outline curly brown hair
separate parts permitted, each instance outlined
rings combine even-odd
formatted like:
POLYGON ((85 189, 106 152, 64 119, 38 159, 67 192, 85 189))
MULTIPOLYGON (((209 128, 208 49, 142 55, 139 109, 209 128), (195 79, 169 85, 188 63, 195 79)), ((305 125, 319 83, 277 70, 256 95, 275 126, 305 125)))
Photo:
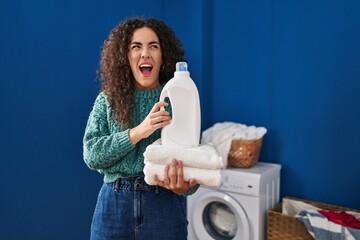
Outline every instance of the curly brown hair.
POLYGON ((123 21, 112 30, 108 38, 104 43, 102 47, 99 71, 98 73, 102 84, 101 90, 106 94, 111 108, 115 117, 123 127, 132 127, 132 123, 131 116, 134 102, 133 100, 135 84, 135 80, 129 64, 128 54, 132 36, 135 30, 141 28, 146 27, 150 28, 155 32, 159 39, 162 52, 163 69, 159 74, 160 84, 164 84, 173 77, 175 69, 176 62, 185 61, 184 56, 185 52, 180 41, 176 36, 172 29, 167 26, 163 21, 151 18, 147 19, 134 18, 123 21))

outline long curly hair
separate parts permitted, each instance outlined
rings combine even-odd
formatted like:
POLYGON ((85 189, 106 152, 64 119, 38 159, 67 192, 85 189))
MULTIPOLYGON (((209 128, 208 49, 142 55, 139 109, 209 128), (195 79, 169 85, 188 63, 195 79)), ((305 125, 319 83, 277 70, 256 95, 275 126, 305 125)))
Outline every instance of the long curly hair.
POLYGON ((107 40, 105 40, 102 48, 98 74, 102 83, 101 91, 106 94, 114 116, 123 127, 131 127, 133 123, 131 118, 134 102, 133 98, 135 85, 135 80, 129 64, 128 54, 132 36, 135 30, 140 28, 147 27, 152 29, 156 34, 159 39, 162 52, 163 68, 159 75, 160 84, 164 84, 173 77, 175 69, 176 62, 181 61, 185 61, 184 56, 185 52, 180 41, 176 36, 172 29, 167 26, 163 21, 151 18, 147 19, 134 18, 123 21, 112 30, 107 40))

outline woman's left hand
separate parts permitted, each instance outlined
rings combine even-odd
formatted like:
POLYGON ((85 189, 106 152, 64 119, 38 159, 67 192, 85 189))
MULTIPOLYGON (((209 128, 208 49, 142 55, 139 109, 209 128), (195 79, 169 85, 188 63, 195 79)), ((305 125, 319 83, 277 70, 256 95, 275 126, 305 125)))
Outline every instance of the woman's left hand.
POLYGON ((183 194, 187 192, 193 187, 196 185, 196 180, 191 178, 189 182, 184 181, 183 169, 183 165, 182 161, 178 161, 174 159, 173 159, 170 166, 166 165, 164 169, 164 180, 160 181, 156 174, 154 177, 154 182, 155 180, 156 184, 160 186, 170 190, 178 194, 183 194))

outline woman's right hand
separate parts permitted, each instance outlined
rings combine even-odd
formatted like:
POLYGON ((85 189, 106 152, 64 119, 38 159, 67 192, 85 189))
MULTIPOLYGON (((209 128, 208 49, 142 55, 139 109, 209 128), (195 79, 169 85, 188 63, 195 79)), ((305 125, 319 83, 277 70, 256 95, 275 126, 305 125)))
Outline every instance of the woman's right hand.
POLYGON ((144 120, 137 126, 131 129, 130 129, 129 133, 130 141, 134 144, 135 144, 141 140, 141 139, 146 138, 152 134, 152 133, 158 129, 168 125, 171 121, 170 113, 164 110, 161 110, 162 107, 168 106, 168 103, 161 101, 163 102, 157 102, 153 107, 150 112, 144 120))

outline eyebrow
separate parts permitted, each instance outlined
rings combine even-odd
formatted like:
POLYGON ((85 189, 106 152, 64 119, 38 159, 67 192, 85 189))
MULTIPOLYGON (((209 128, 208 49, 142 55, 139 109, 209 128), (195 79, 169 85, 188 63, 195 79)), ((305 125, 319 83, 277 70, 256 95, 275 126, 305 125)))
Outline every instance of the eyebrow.
MULTIPOLYGON (((148 43, 148 45, 155 44, 161 45, 160 44, 160 43, 156 41, 152 41, 148 43)), ((142 43, 140 42, 133 42, 129 45, 137 44, 135 45, 142 45, 142 43)))

